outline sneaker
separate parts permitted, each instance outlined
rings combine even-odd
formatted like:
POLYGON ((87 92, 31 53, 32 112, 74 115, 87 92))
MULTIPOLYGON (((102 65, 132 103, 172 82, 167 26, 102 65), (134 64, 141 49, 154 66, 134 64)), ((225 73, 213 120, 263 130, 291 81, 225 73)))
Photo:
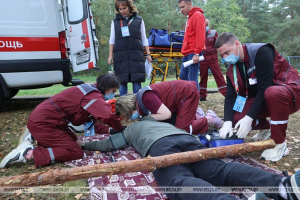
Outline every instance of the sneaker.
POLYGON ((259 132, 255 135, 252 137, 253 141, 260 141, 269 139, 270 135, 271 137, 271 133, 270 129, 262 129, 264 130, 259 130, 259 132))
POLYGON ((24 129, 23 133, 19 139, 19 141, 18 145, 19 145, 24 141, 29 140, 31 143, 35 141, 34 137, 32 136, 27 127, 24 127, 24 129))
POLYGON ((223 121, 218 117, 214 111, 210 110, 208 110, 206 114, 207 116, 211 116, 213 118, 212 123, 209 123, 213 125, 213 127, 218 129, 222 127, 223 123, 223 121))
POLYGON ((26 161, 25 157, 28 151, 32 149, 34 149, 32 144, 31 144, 29 140, 26 140, 20 144, 17 148, 12 151, 2 160, 0 164, 0 168, 8 167, 9 165, 13 163, 22 162, 26 163, 26 161))
POLYGON ((269 160, 274 162, 278 161, 284 156, 288 155, 289 151, 285 142, 284 143, 278 144, 276 144, 275 148, 271 149, 266 149, 261 155, 261 160, 269 160))
POLYGON ((265 197, 265 193, 264 195, 263 193, 258 191, 258 192, 255 193, 255 194, 248 198, 248 200, 268 200, 269 199, 266 195, 265 197))
POLYGON ((202 97, 200 97, 200 101, 206 101, 206 98, 202 97))
POLYGON ((287 176, 282 182, 282 183, 286 189, 287 193, 287 200, 300 200, 300 170, 297 170, 295 174, 291 176, 287 176))

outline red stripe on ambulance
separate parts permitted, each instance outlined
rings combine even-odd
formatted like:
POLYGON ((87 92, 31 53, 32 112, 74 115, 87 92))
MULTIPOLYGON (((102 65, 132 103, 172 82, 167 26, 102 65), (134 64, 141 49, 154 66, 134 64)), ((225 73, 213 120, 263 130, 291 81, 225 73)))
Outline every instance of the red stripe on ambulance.
POLYGON ((82 24, 82 28, 83 34, 84 34, 86 38, 85 39, 86 41, 84 42, 85 48, 89 48, 90 46, 89 34, 88 30, 87 19, 85 20, 80 24, 82 24))
POLYGON ((59 38, 57 37, 0 37, 0 52, 21 52, 40 51, 60 51, 59 38))

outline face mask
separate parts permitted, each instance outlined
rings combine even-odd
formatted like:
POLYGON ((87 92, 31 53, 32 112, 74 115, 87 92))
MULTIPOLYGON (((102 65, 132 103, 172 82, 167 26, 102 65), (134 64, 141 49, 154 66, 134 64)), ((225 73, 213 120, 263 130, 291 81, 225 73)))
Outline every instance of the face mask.
POLYGON ((206 26, 206 33, 209 29, 209 26, 206 26))
POLYGON ((114 93, 112 91, 109 95, 105 94, 104 96, 104 100, 108 100, 114 98, 114 93))
POLYGON ((240 57, 239 52, 239 48, 238 51, 238 56, 235 56, 234 54, 235 46, 234 44, 234 49, 232 54, 231 54, 225 58, 222 58, 222 63, 224 64, 225 62, 230 65, 233 64, 234 64, 238 61, 240 57))
POLYGON ((131 118, 129 119, 134 120, 138 118, 138 116, 139 116, 137 111, 135 111, 131 116, 131 118))

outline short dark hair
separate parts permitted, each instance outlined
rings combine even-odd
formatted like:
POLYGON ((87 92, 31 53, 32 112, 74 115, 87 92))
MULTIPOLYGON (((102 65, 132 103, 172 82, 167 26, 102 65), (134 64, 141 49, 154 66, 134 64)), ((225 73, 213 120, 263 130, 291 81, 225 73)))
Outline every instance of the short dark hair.
POLYGON ((118 79, 115 75, 107 73, 107 74, 100 75, 97 79, 97 87, 103 95, 106 91, 112 88, 119 88, 120 83, 118 79))
POLYGON ((181 3, 182 1, 189 2, 193 2, 190 0, 178 0, 178 3, 181 3))
POLYGON ((230 42, 234 43, 235 40, 239 40, 237 36, 236 37, 233 33, 227 32, 223 32, 225 33, 220 34, 217 39, 215 43, 215 48, 217 49, 224 45, 225 43, 230 42))

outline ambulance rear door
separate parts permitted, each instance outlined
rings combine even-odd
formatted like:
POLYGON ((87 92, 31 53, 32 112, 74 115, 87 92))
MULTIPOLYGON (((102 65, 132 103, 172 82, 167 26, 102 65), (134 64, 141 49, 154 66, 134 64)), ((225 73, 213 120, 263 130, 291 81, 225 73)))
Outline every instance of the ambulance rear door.
POLYGON ((64 0, 64 10, 66 29, 67 36, 68 46, 70 50, 70 57, 74 73, 75 72, 80 71, 96 67, 96 65, 98 58, 98 41, 96 37, 96 29, 94 24, 89 0, 64 0))

